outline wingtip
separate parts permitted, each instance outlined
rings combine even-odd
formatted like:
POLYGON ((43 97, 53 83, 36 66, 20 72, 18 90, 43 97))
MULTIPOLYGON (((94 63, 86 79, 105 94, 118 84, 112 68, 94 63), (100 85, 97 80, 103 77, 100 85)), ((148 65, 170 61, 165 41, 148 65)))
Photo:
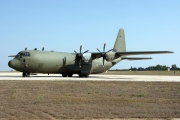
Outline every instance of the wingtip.
POLYGON ((164 51, 167 53, 173 53, 175 52, 169 51, 164 51))
POLYGON ((173 53, 175 52, 169 51, 169 53, 173 53))

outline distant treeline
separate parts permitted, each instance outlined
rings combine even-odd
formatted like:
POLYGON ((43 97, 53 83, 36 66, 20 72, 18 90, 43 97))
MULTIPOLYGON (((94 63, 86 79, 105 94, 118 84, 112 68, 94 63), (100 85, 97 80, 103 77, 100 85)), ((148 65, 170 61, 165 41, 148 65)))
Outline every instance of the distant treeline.
MULTIPOLYGON (((175 65, 177 64, 174 64, 170 67, 169 67, 165 65, 159 65, 159 64, 155 66, 150 66, 146 68, 141 67, 135 68, 137 67, 132 67, 132 65, 130 69, 123 69, 121 70, 125 70, 128 71, 126 70, 137 71, 161 71, 174 70, 180 70, 180 68, 175 65)), ((117 69, 115 70, 119 70, 121 69, 117 69)))

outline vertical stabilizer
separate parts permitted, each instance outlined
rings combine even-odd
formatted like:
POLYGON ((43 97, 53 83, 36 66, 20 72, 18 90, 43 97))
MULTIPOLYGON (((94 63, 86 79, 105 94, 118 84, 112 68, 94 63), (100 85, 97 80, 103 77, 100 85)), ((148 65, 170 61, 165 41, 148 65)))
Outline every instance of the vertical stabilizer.
POLYGON ((125 52, 126 50, 125 36, 124 31, 121 27, 121 30, 120 28, 117 36, 116 41, 114 45, 114 49, 113 47, 114 51, 115 52, 125 52))

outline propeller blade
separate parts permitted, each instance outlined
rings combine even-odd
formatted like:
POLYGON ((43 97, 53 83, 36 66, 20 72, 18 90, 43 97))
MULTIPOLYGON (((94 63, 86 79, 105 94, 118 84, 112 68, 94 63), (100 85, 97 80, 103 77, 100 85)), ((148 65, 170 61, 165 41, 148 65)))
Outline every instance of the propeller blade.
POLYGON ((74 50, 74 51, 76 54, 78 53, 74 50))
POLYGON ((103 68, 104 66, 104 56, 103 58, 103 68))
POLYGON ((103 52, 105 52, 106 43, 104 43, 103 52))
POLYGON ((114 49, 110 49, 110 50, 105 53, 107 53, 113 50, 114 49))
POLYGON ((101 52, 97 47, 97 49, 101 54, 101 52))
POLYGON ((83 53, 83 54, 88 52, 90 50, 88 50, 83 53))
POLYGON ((82 60, 80 58, 79 65, 81 68, 81 64, 82 60))
POLYGON ((80 53, 81 55, 82 46, 81 44, 80 49, 80 53))

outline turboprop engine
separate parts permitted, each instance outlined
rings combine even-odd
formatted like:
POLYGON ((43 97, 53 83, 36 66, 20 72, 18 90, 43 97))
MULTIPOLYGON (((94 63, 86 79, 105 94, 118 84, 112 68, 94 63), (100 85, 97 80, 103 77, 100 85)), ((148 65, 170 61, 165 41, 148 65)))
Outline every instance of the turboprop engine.
POLYGON ((106 61, 112 62, 115 58, 116 60, 116 53, 114 52, 110 52, 106 54, 106 59, 105 57, 106 61))
POLYGON ((84 64, 91 64, 92 62, 92 54, 90 53, 85 53, 84 52, 83 57, 82 59, 84 64))

